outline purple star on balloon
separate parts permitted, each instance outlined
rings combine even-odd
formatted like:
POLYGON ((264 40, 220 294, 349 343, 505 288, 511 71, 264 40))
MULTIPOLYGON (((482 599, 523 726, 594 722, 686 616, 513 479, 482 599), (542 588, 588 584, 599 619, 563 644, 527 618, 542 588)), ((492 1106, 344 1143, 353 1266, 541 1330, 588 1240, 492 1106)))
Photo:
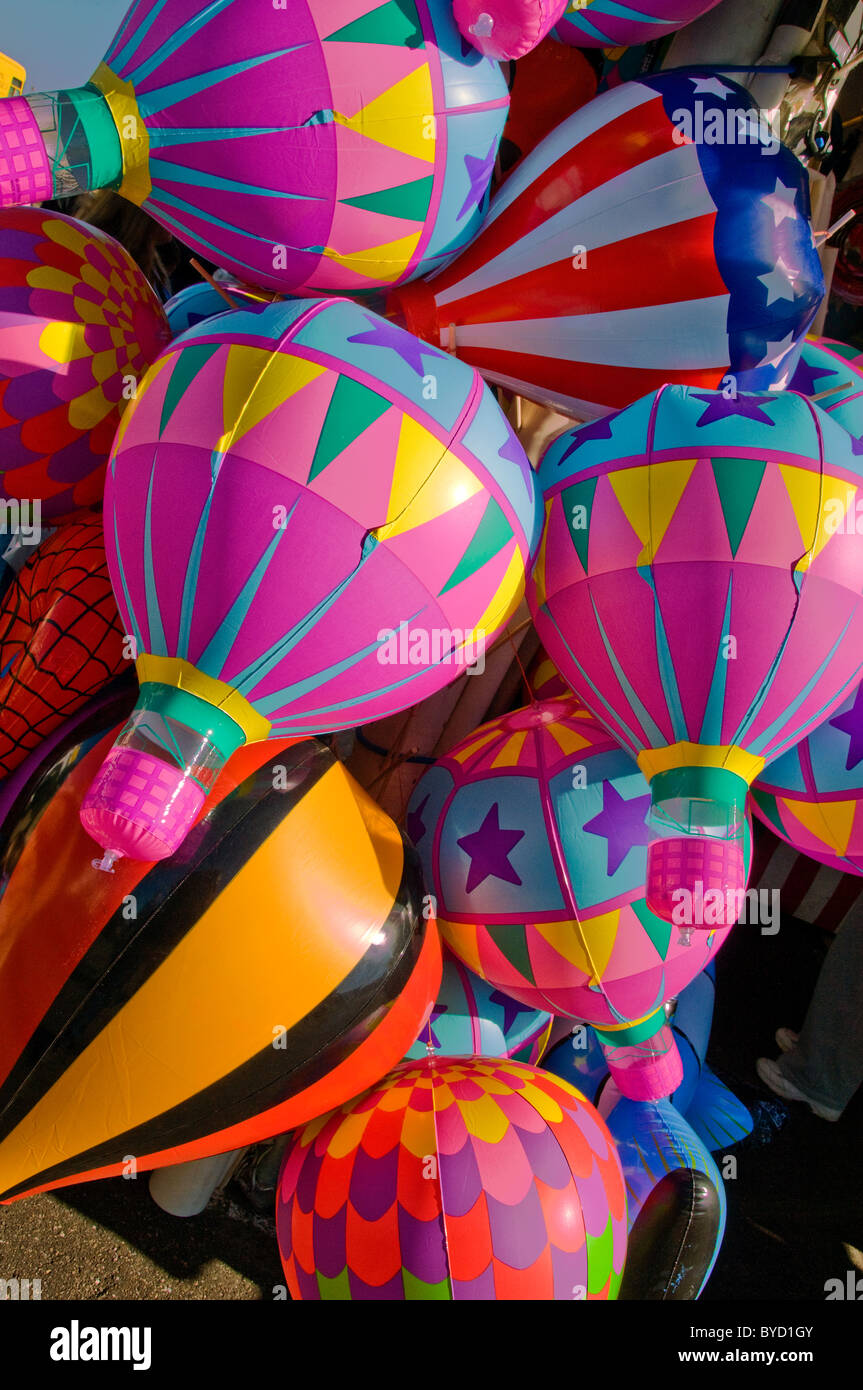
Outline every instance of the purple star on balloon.
POLYGON ((818 368, 808 363, 801 357, 794 374, 789 383, 788 389, 810 396, 816 394, 816 387, 817 379, 824 376, 832 376, 834 373, 832 368, 818 368))
POLYGON ((489 186, 496 155, 497 144, 493 142, 486 157, 481 157, 468 154, 464 156, 464 161, 470 182, 470 190, 467 197, 458 214, 457 220, 461 219, 471 208, 480 206, 489 186))
POLYGON ((588 424, 578 427, 575 437, 561 456, 558 462, 558 468, 584 444, 588 442, 610 439, 612 434, 611 423, 620 412, 614 412, 588 424))
POLYGON ((509 996, 495 989, 489 996, 489 1002, 497 1004, 503 1009, 504 1017, 502 1026, 504 1034, 508 1033, 515 1019, 523 1012, 531 1012, 526 1006, 520 1004, 509 996))
POLYGON ((845 770, 852 770, 863 758, 863 683, 857 689, 853 705, 851 709, 829 721, 830 725, 849 736, 849 745, 845 766, 845 770))
POLYGON ((851 441, 852 453, 856 456, 863 454, 863 434, 859 437, 849 436, 851 441))
POLYGON ((422 818, 422 813, 429 799, 430 793, 428 793, 415 809, 408 812, 406 819, 406 826, 409 839, 416 846, 423 837, 427 828, 422 818))
POLYGON ((628 800, 618 793, 611 782, 603 782, 603 810, 583 826, 585 832, 605 838, 608 842, 607 861, 607 876, 613 876, 631 849, 648 843, 647 813, 651 802, 650 793, 628 800))
POLYGON ((758 397, 741 394, 729 399, 720 393, 707 394, 701 393, 693 393, 693 398, 707 402, 707 408, 696 423, 699 428, 733 416, 737 416, 773 426, 775 422, 760 409, 761 405, 772 404, 776 397, 758 397))
POLYGON ((507 423, 507 441, 498 449, 498 456, 502 459, 517 464, 526 484, 530 492, 532 483, 532 470, 524 449, 508 422, 507 423))
POLYGON ((348 341, 395 352, 407 366, 421 377, 426 375, 422 357, 437 352, 434 348, 424 343, 406 330, 386 321, 367 314, 366 319, 372 325, 371 329, 363 333, 352 335, 348 341))
POLYGON ((418 1040, 427 1044, 431 1043, 434 1048, 441 1048, 442 1044, 434 1029, 434 1024, 438 1017, 448 1012, 448 1006, 444 1004, 436 1004, 432 1008, 430 1017, 418 1040))
POLYGON ((501 829, 499 822, 499 803, 494 803, 486 815, 479 829, 456 841, 471 860, 465 891, 470 893, 490 876, 521 886, 522 880, 509 862, 509 855, 515 846, 524 836, 525 831, 501 829))

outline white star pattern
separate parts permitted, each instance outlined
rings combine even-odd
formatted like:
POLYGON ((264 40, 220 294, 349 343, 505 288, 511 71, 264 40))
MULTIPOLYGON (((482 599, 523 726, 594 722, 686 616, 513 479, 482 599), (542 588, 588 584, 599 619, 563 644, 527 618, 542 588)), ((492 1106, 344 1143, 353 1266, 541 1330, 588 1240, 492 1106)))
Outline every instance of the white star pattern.
MULTIPOLYGON (((797 338, 793 330, 784 339, 774 341, 766 340, 766 353, 756 365, 759 366, 770 365, 778 368, 785 358, 794 351, 798 344, 797 338)), ((790 368, 790 363, 783 376, 771 389, 782 389, 789 376, 790 368)))
POLYGON ((773 193, 764 197, 763 202, 772 212, 775 226, 779 226, 787 218, 796 218, 798 214, 795 202, 797 190, 784 185, 778 178, 773 193))
POLYGON ((778 300, 795 301, 795 292, 792 281, 794 274, 780 257, 771 271, 757 277, 767 290, 767 308, 778 300))
POLYGON ((731 89, 724 84, 716 77, 693 77, 689 79, 694 83, 694 95, 714 95, 724 101, 731 93, 731 89))

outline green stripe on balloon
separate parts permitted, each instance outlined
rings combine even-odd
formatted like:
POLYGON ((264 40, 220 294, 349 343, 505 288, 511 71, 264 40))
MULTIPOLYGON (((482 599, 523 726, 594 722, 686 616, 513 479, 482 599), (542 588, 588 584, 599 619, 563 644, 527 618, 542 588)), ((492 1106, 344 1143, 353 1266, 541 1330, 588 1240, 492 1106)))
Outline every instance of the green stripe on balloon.
POLYGON ((623 1271, 614 1271, 613 1264, 614 1234, 612 1217, 609 1213, 604 1231, 598 1236, 586 1235, 588 1274, 588 1294, 595 1295, 601 1293, 610 1279, 608 1298, 615 1299, 620 1286, 623 1271))
POLYGON ((164 398, 160 422, 160 434, 164 431, 180 401, 184 396, 189 385, 218 350, 221 344, 192 344, 176 355, 164 398))
POLYGON ((591 516, 598 478, 595 477, 580 481, 563 490, 561 499, 565 515, 568 519, 570 536, 583 568, 587 573, 590 525, 591 516), (584 508, 585 513, 583 525, 575 526, 574 517, 576 508, 584 508))
POLYGON ((735 555, 752 514, 752 510, 766 469, 766 462, 729 457, 713 459, 711 461, 732 554, 735 555))
POLYGON ((477 572, 513 539, 512 527, 505 514, 494 498, 490 498, 475 533, 457 566, 440 592, 441 596, 477 572))
POLYGON ((375 10, 360 17, 327 37, 326 42, 353 42, 412 48, 419 48, 423 46, 422 30, 416 6, 409 0, 388 0, 375 10))
MULTIPOLYGON (((729 663, 718 651, 705 707, 698 741, 709 746, 722 746, 722 725, 725 702, 727 675, 729 663)), ((733 571, 729 577, 721 640, 723 641, 730 635, 733 571)))
POLYGON ((424 221, 428 211, 434 184, 434 176, 430 175, 392 188, 386 188, 369 194, 338 200, 344 205, 385 215, 416 221, 424 221))
POLYGON ((407 1269, 403 1268, 401 1273, 406 1301, 452 1301, 452 1293, 449 1278, 445 1277, 439 1283, 428 1283, 411 1274, 407 1269))
POLYGON ((337 1276, 330 1278, 324 1275, 320 1271, 316 1271, 316 1275, 321 1301, 351 1301, 351 1296, 349 1278, 349 1272, 346 1266, 337 1276))

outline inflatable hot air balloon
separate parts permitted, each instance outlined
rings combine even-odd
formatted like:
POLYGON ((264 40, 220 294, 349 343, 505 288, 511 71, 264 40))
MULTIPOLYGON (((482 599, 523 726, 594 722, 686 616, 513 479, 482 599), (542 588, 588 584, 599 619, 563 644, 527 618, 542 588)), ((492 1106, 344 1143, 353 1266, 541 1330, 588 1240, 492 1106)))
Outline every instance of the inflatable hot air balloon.
POLYGON ((0 779, 7 776, 55 729, 130 665, 124 654, 124 633, 108 573, 101 519, 65 525, 44 540, 4 595, 0 607, 0 779))
POLYGON ((572 697, 572 693, 551 660, 540 647, 529 673, 529 686, 534 699, 539 702, 564 696, 572 697))
POLYGON ((247 0, 134 0, 104 58, 85 87, 6 99, 0 105, 0 205, 37 201, 109 186, 140 206, 184 243, 244 280, 285 291, 355 291, 398 282, 433 268, 469 242, 480 227, 509 98, 500 67, 465 44, 455 27, 450 0, 293 0, 281 6, 247 0))
POLYGON ((863 876, 863 686, 858 686, 837 711, 785 754, 769 763, 752 787, 752 810, 783 840, 802 853, 838 871, 863 876))
POLYGON ((555 36, 563 42, 578 47, 618 47, 649 43, 683 27, 713 8, 720 0, 637 0, 624 6, 616 0, 567 0, 562 17, 554 30, 555 36))
POLYGON ((578 419, 594 418, 626 405, 668 381, 715 389, 732 372, 739 390, 783 387, 796 364, 799 344, 824 294, 824 281, 810 229, 808 179, 804 166, 759 123, 751 96, 735 84, 713 77, 675 72, 630 82, 604 93, 573 114, 527 156, 497 192, 480 235, 462 255, 431 278, 392 292, 389 304, 410 330, 476 366, 487 379, 578 419))
POLYGON ((445 951, 441 989, 428 1021, 416 1041, 406 1054, 406 1059, 421 1060, 431 1050, 450 1056, 467 1056, 504 1057, 537 1065, 550 1036, 552 1017, 550 1013, 534 1009, 493 988, 467 968, 449 952, 445 951))
POLYGON ((168 342, 171 334, 157 296, 126 250, 108 234, 55 212, 30 207, 0 211, 0 498, 26 499, 31 507, 38 502, 43 520, 56 520, 101 502, 106 461, 122 411, 133 393, 137 379, 168 342))
POLYGON ((0 1010, 0 1201, 117 1173, 132 1153, 140 1171, 209 1156, 275 1136, 341 1103, 377 1081, 402 1057, 428 1016, 442 977, 435 922, 423 919, 423 887, 416 857, 395 826, 317 740, 243 748, 231 760, 201 819, 169 865, 125 861, 110 874, 92 871, 93 844, 78 822, 81 797, 112 740, 110 730, 94 743, 75 732, 16 807, 30 834, 19 835, 7 815, 0 854, 0 1010))
POLYGON ((373 1090, 297 1133, 286 1153, 279 1182, 276 1218, 282 1260, 291 1297, 304 1300, 603 1300, 616 1298, 626 1253, 626 1200, 619 1159, 605 1123, 575 1088, 533 1067, 501 1059, 442 1057, 401 1064, 373 1090))
POLYGON ((541 640, 563 677, 637 759, 651 790, 647 902, 662 918, 695 912, 700 893, 711 892, 733 922, 745 878, 743 842, 747 788, 767 762, 796 743, 840 703, 863 669, 863 545, 834 519, 852 506, 863 477, 863 466, 846 431, 797 393, 760 396, 695 391, 677 386, 664 388, 610 419, 561 435, 545 453, 539 470, 548 508, 544 538, 528 594, 541 640))
POLYGON ((495 401, 472 370, 347 300, 278 303, 258 312, 232 312, 187 331, 145 378, 115 444, 105 494, 111 576, 122 616, 137 645, 142 699, 84 803, 84 825, 105 849, 151 860, 174 853, 229 753, 245 741, 353 727, 412 706, 471 666, 516 607, 539 532, 538 506, 529 461, 495 401))
POLYGON ((858 348, 827 338, 807 338, 804 342, 799 362, 789 384, 790 388, 814 399, 821 410, 829 414, 853 437, 855 449, 863 454, 863 355, 858 348))
POLYGON ((437 905, 438 923, 449 947, 461 962, 496 988, 529 1006, 584 1020, 599 1028, 614 1074, 628 1095, 668 1095, 681 1082, 681 1063, 662 1008, 700 971, 724 941, 728 929, 696 933, 678 929, 649 912, 644 897, 650 791, 632 757, 571 697, 537 704, 484 724, 433 765, 416 784, 409 808, 406 829, 422 858, 427 883, 437 905))
POLYGON ((552 29, 564 13, 569 0, 453 0, 453 12, 460 31, 465 38, 487 57, 501 61, 521 58, 530 52, 552 29))

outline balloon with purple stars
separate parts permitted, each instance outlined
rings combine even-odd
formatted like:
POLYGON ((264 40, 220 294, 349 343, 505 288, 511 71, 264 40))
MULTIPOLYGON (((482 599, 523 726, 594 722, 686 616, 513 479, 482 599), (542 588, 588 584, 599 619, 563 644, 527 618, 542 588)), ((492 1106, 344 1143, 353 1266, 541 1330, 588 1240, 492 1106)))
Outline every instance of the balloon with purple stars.
POLYGON ((699 932, 685 945, 686 933, 648 911, 644 896, 650 790, 632 757, 576 699, 563 697, 534 704, 482 725, 426 771, 416 786, 409 807, 407 829, 422 858, 428 888, 437 900, 437 920, 448 946, 461 963, 495 989, 531 1007, 581 1019, 611 1031, 662 1012, 663 1002, 675 996, 708 963, 727 935, 727 929, 699 932))
POLYGON ((548 1043, 553 1019, 552 1013, 533 1008, 494 988, 464 965, 450 951, 445 951, 442 984, 430 1017, 417 1040, 406 1054, 406 1059, 422 1059, 431 1051, 441 1055, 501 1057, 538 1065, 548 1043))
POLYGON ((838 710, 792 749, 768 765, 752 787, 752 810, 782 839, 803 854, 841 872, 863 875, 863 685, 858 686, 838 710))
POLYGON ((824 337, 806 337, 800 359, 788 387, 803 394, 816 401, 820 409, 828 414, 851 435, 854 454, 863 454, 863 355, 857 347, 824 337))

